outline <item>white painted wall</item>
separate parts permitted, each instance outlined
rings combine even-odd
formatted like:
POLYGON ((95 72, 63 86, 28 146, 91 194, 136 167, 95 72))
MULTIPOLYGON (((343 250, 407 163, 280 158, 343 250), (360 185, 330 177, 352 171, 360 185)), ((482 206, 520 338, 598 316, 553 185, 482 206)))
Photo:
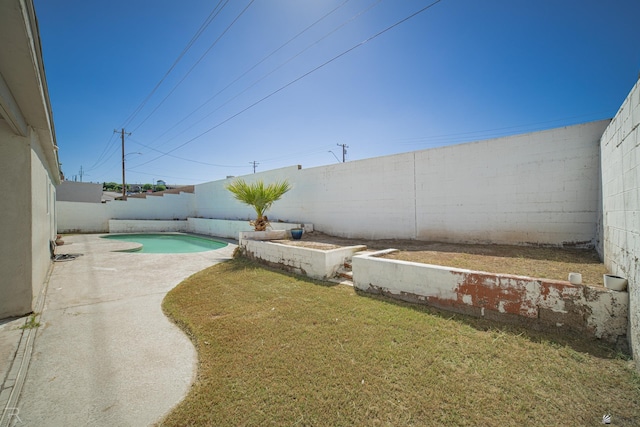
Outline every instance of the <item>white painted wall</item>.
MULTIPOLYGON (((599 211, 599 139, 607 124, 607 120, 521 135, 308 169, 286 168, 241 177, 250 182, 261 178, 267 183, 287 178, 293 187, 268 213, 269 219, 314 224, 315 230, 342 237, 376 239, 395 238, 460 242, 486 242, 515 244, 594 245, 599 211)), ((232 180, 222 180, 196 186, 196 216, 208 218, 235 219, 253 218, 253 211, 235 200, 224 187, 232 180)))
POLYGON ((354 286, 362 291, 387 294, 399 299, 422 303, 443 309, 506 322, 544 325, 548 328, 565 329, 582 333, 619 345, 623 350, 627 331, 628 298, 627 293, 608 290, 601 287, 573 285, 568 282, 480 272, 376 257, 375 254, 355 255, 352 259, 354 286))
POLYGON ((364 245, 345 247, 329 250, 320 250, 271 242, 242 238, 238 244, 245 251, 245 255, 249 257, 271 265, 277 266, 281 268, 319 280, 326 280, 334 277, 339 268, 356 253, 365 249, 364 245))
MULTIPOLYGON (((249 182, 261 179, 267 183, 288 179, 293 188, 266 213, 274 226, 279 221, 290 223, 312 223, 316 230, 329 234, 352 238, 380 239, 393 238, 461 242, 485 242, 515 244, 594 245, 599 213, 599 139, 609 121, 599 121, 540 132, 313 168, 305 170, 296 166, 258 173, 242 177, 249 182)), ((110 202, 105 213, 88 217, 87 208, 61 209, 59 232, 68 232, 85 227, 86 231, 107 231, 107 219, 185 219, 189 217, 226 220, 249 220, 256 216, 252 209, 236 200, 225 187, 233 178, 196 185, 194 194, 169 195, 110 202)))
POLYGON ((56 188, 56 192, 57 200, 62 201, 82 202, 93 203, 101 203, 103 188, 102 184, 96 183, 91 183, 68 181, 62 181, 56 188))
POLYGON ((109 220, 109 233, 142 233, 165 232, 184 232, 188 231, 187 220, 109 220))
POLYGON ((599 138, 609 122, 606 120, 520 135, 416 152, 416 203, 417 239, 421 240, 505 243, 514 244, 576 244, 593 245, 599 210, 598 200, 600 188, 599 171, 599 138))
POLYGON ((637 369, 640 370, 640 309, 640 137, 640 82, 638 82, 631 91, 601 138, 602 174, 603 242, 605 266, 614 274, 627 278, 629 297, 629 339, 637 369))
POLYGON ((109 206, 110 203, 117 203, 117 201, 111 202, 104 204, 56 201, 57 227, 57 233, 107 233, 109 230, 109 221, 111 213, 109 206))
POLYGON ((58 226, 58 233, 104 233, 109 232, 109 219, 136 220, 185 220, 194 214, 195 195, 191 193, 181 193, 179 194, 166 194, 162 196, 149 196, 145 198, 130 198, 125 201, 116 200, 106 203, 57 202, 58 226))

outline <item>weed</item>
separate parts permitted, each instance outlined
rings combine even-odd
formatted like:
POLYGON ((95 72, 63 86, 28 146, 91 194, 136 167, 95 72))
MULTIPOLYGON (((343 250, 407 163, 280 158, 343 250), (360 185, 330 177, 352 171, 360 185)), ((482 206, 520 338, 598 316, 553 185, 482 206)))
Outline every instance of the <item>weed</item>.
POLYGON ((39 313, 34 313, 30 315, 28 319, 23 326, 19 328, 25 330, 28 329, 33 329, 37 328, 42 325, 36 320, 36 318, 39 313))

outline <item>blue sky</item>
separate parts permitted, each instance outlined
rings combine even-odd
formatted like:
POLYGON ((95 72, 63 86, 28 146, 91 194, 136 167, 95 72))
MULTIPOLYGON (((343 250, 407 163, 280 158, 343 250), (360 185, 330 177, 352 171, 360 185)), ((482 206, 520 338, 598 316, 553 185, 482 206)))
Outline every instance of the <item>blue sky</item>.
POLYGON ((443 0, 405 21, 401 21, 429 5, 434 0, 236 0, 224 1, 114 0, 107 2, 79 0, 35 0, 60 157, 66 178, 79 180, 82 167, 84 182, 121 181, 121 146, 115 129, 132 133, 125 140, 127 183, 149 183, 159 179, 178 184, 199 183, 252 173, 255 160, 258 172, 298 164, 305 168, 335 163, 342 158, 341 144, 348 144, 347 161, 362 159, 562 126, 613 117, 637 79, 640 68, 640 46, 637 35, 640 0, 443 0), (211 13, 216 14, 175 66, 171 68, 211 13))

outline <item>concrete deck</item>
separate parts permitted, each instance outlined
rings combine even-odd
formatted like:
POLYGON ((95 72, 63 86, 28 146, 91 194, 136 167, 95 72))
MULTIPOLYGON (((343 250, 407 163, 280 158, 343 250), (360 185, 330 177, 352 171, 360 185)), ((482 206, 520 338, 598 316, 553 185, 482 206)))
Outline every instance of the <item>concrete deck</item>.
POLYGON ((236 245, 213 251, 189 254, 157 254, 119 253, 112 250, 129 248, 136 244, 99 239, 99 235, 77 235, 64 237, 65 245, 57 248, 56 253, 83 254, 75 260, 55 263, 49 282, 38 329, 23 331, 17 329, 25 320, 0 324, 0 354, 3 364, 11 354, 16 355, 10 366, 0 370, 4 381, 6 370, 14 372, 5 387, 0 402, 4 415, 0 425, 46 425, 141 426, 156 423, 179 402, 188 391, 196 373, 197 354, 188 337, 163 315, 160 304, 167 292, 193 273, 230 258, 236 245), (9 410, 4 409, 12 391, 13 401, 9 410))

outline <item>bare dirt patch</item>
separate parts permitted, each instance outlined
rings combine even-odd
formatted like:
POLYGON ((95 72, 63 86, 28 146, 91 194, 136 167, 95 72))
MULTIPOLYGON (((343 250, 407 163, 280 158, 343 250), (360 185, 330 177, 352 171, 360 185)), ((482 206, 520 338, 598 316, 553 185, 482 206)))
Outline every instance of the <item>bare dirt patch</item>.
POLYGON ((371 250, 377 250, 393 248, 400 251, 384 256, 387 258, 459 268, 496 273, 509 274, 556 280, 567 280, 569 272, 577 272, 582 274, 584 284, 603 286, 603 276, 607 271, 595 250, 567 248, 473 244, 458 244, 390 239, 382 240, 348 239, 315 232, 304 234, 302 240, 297 241, 289 240, 279 242, 288 244, 326 250, 344 246, 365 245, 371 250))

